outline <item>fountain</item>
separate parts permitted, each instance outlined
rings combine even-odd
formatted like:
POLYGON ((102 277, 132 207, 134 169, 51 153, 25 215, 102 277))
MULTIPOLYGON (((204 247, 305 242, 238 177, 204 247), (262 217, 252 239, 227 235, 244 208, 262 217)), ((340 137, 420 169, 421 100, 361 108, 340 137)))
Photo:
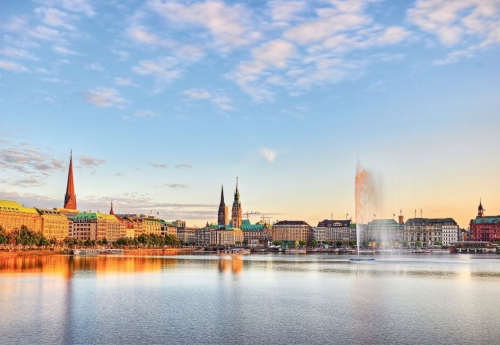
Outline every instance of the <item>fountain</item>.
POLYGON ((357 258, 350 258, 350 261, 374 261, 374 257, 360 258, 361 224, 364 218, 371 209, 370 207, 376 205, 377 201, 377 195, 373 181, 370 174, 361 167, 358 162, 358 165, 356 170, 355 191, 355 204, 356 234, 357 254, 357 258))

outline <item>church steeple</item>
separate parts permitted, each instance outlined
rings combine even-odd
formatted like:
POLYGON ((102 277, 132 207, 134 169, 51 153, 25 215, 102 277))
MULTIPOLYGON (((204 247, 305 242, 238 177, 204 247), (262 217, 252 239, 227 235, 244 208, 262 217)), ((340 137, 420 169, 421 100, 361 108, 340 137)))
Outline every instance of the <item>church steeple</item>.
POLYGON ((485 211, 483 207, 481 201, 481 197, 480 199, 480 203, 478 209, 478 215, 476 216, 481 217, 485 216, 484 215, 484 211, 485 211))
POLYGON ((218 225, 224 226, 228 224, 228 209, 225 205, 224 196, 223 186, 222 184, 221 191, 221 198, 218 213, 218 225))
POLYGON ((110 215, 114 215, 113 202, 113 200, 111 200, 110 213, 110 215))
POLYGON ((72 161, 72 150, 70 156, 70 161, 68 174, 67 187, 65 196, 64 207, 65 209, 69 209, 76 210, 77 206, 76 202, 76 198, 74 186, 73 172, 72 161))

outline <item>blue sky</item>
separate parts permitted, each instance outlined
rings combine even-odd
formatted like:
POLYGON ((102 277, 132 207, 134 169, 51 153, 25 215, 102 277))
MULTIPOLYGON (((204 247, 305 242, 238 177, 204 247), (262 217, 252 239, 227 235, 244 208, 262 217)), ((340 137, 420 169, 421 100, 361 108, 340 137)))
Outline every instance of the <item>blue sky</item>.
POLYGON ((73 149, 78 209, 107 212, 113 198, 116 212, 157 213, 166 220, 185 219, 190 226, 216 220, 221 184, 225 186, 226 204, 232 204, 235 179, 239 177, 243 211, 256 211, 272 220, 299 219, 315 224, 324 218, 354 216, 354 183, 357 164, 370 171, 378 186, 377 218, 390 218, 401 209, 408 219, 423 210, 423 217, 454 217, 463 228, 475 215, 480 196, 488 214, 500 214, 500 159, 500 61, 500 0, 337 1, 132 1, 38 0, 0 3, 0 198, 18 201, 30 207, 62 207, 69 155, 73 149))

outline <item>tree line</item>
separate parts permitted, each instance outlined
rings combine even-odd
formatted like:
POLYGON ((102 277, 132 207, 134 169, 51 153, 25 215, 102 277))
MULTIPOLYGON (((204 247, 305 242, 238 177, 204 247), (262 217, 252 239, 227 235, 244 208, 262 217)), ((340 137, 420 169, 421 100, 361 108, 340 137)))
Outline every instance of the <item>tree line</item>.
POLYGON ((125 237, 117 239, 115 242, 111 242, 104 238, 100 240, 83 240, 71 237, 66 237, 63 241, 58 241, 54 238, 48 239, 41 233, 29 230, 27 226, 22 225, 20 229, 16 229, 6 234, 5 230, 0 224, 0 244, 4 247, 7 245, 18 247, 20 246, 24 249, 40 248, 51 246, 70 247, 68 248, 81 247, 91 247, 109 245, 120 247, 146 247, 150 248, 158 247, 162 247, 166 245, 183 245, 175 236, 171 235, 142 234, 138 237, 130 238, 125 237))

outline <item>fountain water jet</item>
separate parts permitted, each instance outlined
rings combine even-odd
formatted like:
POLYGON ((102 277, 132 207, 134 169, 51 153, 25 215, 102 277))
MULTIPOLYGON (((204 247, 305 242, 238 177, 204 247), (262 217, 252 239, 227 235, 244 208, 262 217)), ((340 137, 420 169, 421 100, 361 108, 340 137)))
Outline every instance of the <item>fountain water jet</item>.
POLYGON ((355 190, 355 208, 356 230, 357 258, 350 258, 351 261, 374 261, 374 258, 360 258, 361 223, 362 223, 367 211, 369 211, 369 207, 377 203, 377 194, 370 174, 361 167, 358 162, 356 171, 355 190))

